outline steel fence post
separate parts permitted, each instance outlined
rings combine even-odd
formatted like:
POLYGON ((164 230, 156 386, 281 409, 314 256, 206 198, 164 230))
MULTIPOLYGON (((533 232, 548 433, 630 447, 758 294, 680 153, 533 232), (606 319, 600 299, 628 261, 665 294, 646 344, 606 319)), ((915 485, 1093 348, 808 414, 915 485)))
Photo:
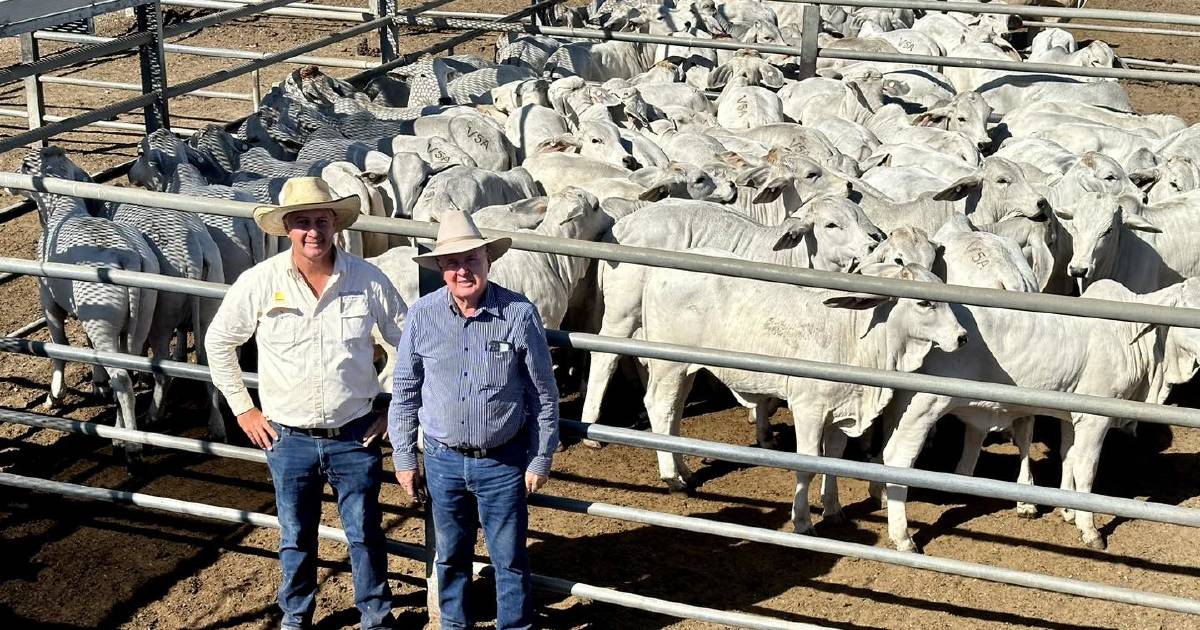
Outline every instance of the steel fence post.
POLYGON ((426 554, 425 559, 425 573, 427 588, 427 601, 428 621, 427 628, 440 628, 440 606, 439 589, 436 571, 436 539, 431 500, 427 499, 422 509, 424 525, 424 542, 426 554))
POLYGON ((143 94, 156 94, 156 98, 144 107, 145 128, 148 134, 158 129, 170 127, 168 106, 166 61, 163 46, 163 34, 160 3, 156 0, 153 4, 140 5, 134 8, 138 32, 149 32, 152 36, 150 41, 138 47, 141 73, 143 94))
MULTIPOLYGON (((43 88, 38 74, 35 73, 23 79, 25 89, 26 107, 28 115, 28 129, 33 130, 41 127, 43 123, 43 117, 45 112, 43 88)), ((20 34, 20 62, 25 63, 33 63, 39 61, 39 45, 32 32, 20 34)), ((36 142, 34 146, 43 147, 47 146, 47 141, 43 139, 36 142)))
POLYGON ((818 36, 820 29, 820 7, 814 4, 805 4, 802 10, 801 59, 799 70, 799 75, 801 79, 809 78, 815 76, 818 51, 818 36))
MULTIPOLYGON (((381 26, 379 31, 381 63, 388 63, 398 58, 400 54, 400 47, 399 40, 400 36, 399 27, 395 20, 381 26)), ((397 15, 397 0, 376 0, 376 17, 379 18, 397 15)))

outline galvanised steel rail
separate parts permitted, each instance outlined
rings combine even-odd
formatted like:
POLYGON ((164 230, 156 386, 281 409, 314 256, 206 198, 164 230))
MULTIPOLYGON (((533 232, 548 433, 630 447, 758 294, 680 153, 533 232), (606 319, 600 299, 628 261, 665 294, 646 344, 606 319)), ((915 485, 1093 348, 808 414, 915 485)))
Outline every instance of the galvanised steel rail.
MULTIPOLYGON (((1163 72, 1117 68, 1096 68, 1043 63, 892 53, 880 53, 823 48, 816 52, 819 58, 935 66, 1001 70, 1023 73, 1051 74, 1099 78, 1114 78, 1200 85, 1200 74, 1163 72)), ((470 20, 432 18, 409 16, 402 23, 410 25, 537 34, 559 37, 661 44, 674 46, 732 50, 749 49, 764 53, 803 57, 804 52, 800 47, 740 42, 735 40, 705 39, 690 37, 675 37, 618 31, 539 26, 532 24, 501 24, 470 20)))
MULTIPOLYGON (((542 236, 537 234, 484 230, 483 234, 510 237, 518 249, 678 269, 835 290, 864 292, 879 295, 1125 321, 1200 328, 1200 310, 1144 304, 919 282, 831 272, 691 253, 542 236)), ((98 200, 132 203, 178 210, 244 218, 251 218, 255 204, 201 198, 52 178, 38 178, 12 173, 0 173, 0 186, 18 190, 40 191, 98 200)), ((361 216, 351 228, 355 230, 427 238, 436 238, 437 224, 405 219, 361 216)))
MULTIPOLYGON (((38 76, 40 82, 50 84, 58 84, 107 89, 142 92, 142 86, 136 84, 119 82, 86 79, 73 77, 46 75, 38 76)), ((252 100, 251 95, 240 93, 200 90, 179 96, 189 96, 248 101, 252 100)))
MULTIPOLYGON (((117 121, 99 120, 82 125, 79 127, 93 127, 145 133, 145 126, 134 123, 125 123, 117 121)), ((19 118, 28 118, 29 112, 5 108, 0 108, 0 116, 19 118)), ((171 126, 171 133, 182 136, 190 136, 200 131, 192 128, 171 126)), ((42 120, 49 122, 59 122, 69 120, 68 117, 49 114, 42 114, 42 120)))
MULTIPOLYGON (((18 80, 28 76, 42 73, 126 50, 149 43, 154 38, 151 32, 141 32, 120 37, 97 45, 66 51, 45 57, 33 63, 11 65, 0 70, 0 85, 18 80)), ((237 18, 244 17, 272 8, 286 5, 298 0, 267 0, 261 2, 242 6, 174 25, 163 30, 162 34, 164 39, 192 32, 237 18)))
POLYGON ((916 9, 932 12, 955 12, 977 14, 995 14, 1037 17, 1052 17, 1077 18, 1195 26, 1200 26, 1200 15, 1099 9, 1036 6, 1010 4, 931 0, 777 0, 782 2, 820 5, 838 5, 843 7, 916 9))
MULTIPOLYGON (((263 528, 279 529, 278 518, 267 514, 145 494, 48 480, 0 472, 0 485, 80 499, 122 504, 212 520, 252 525, 263 528)), ((757 630, 831 630, 820 626, 784 621, 753 614, 711 609, 628 593, 567 580, 534 574, 531 579, 534 585, 545 590, 676 617, 757 630)), ((428 560, 426 551, 418 546, 388 539, 385 543, 389 554, 423 562, 428 560)), ((345 530, 322 525, 318 530, 319 537, 346 544, 345 530)), ((489 574, 491 566, 475 562, 473 568, 476 574, 489 574)))
MULTIPOLYGON (((245 64, 170 86, 162 90, 166 98, 171 98, 238 77, 334 43, 355 37, 390 23, 399 18, 384 17, 352 27, 334 34, 282 52, 270 54, 245 64)), ((21 134, 0 141, 0 153, 77 128, 82 125, 111 117, 145 105, 159 98, 158 90, 120 102, 21 134)), ((271 0, 265 4, 277 1, 271 0)))
MULTIPOLYGON (((242 50, 170 44, 164 44, 165 52, 211 57, 251 60, 267 58, 268 53, 242 50)), ((368 69, 378 66, 377 62, 330 57, 300 55, 281 61, 281 63, 313 65, 357 69, 368 69)), ((110 40, 106 37, 67 33, 38 31, 33 35, 40 40, 76 43, 101 42, 110 40)))
POLYGON ((1060 28, 1066 30, 1084 30, 1100 32, 1110 32, 1189 37, 1200 37, 1200 31, 1191 31, 1153 28, 1131 27, 1069 22, 1069 23, 1032 20, 1022 20, 1024 26, 1060 28))
MULTIPOLYGON (((951 559, 902 552, 875 546, 816 537, 610 504, 535 493, 529 496, 529 503, 536 507, 760 543, 859 559, 1059 593, 1200 615, 1200 601, 1163 594, 1124 588, 1107 584, 1059 577, 951 559)), ((265 463, 265 454, 261 449, 233 446, 226 444, 121 428, 13 410, 0 409, 0 420, 39 428, 136 443, 194 453, 265 463)))

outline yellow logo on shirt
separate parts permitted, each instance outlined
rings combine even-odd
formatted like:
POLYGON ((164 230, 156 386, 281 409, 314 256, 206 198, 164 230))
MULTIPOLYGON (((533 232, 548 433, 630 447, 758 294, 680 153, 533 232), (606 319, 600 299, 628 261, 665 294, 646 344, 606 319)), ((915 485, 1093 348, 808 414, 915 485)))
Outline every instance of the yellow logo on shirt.
POLYGON ((284 304, 286 301, 286 296, 284 292, 280 291, 275 291, 273 298, 274 303, 279 304, 284 304))

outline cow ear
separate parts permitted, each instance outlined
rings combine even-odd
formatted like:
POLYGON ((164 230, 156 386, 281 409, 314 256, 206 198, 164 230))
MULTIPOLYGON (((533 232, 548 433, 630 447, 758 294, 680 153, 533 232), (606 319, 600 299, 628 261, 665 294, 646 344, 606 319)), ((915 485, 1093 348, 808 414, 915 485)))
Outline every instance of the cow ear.
POLYGON ((638 200, 651 202, 661 200, 669 196, 669 184, 661 183, 648 188, 638 196, 638 200))
POLYGON ((538 196, 525 199, 515 202, 509 206, 511 212, 519 214, 542 215, 546 213, 548 206, 549 198, 545 196, 538 196))
POLYGON ((785 82, 783 73, 780 69, 770 64, 766 65, 761 73, 760 84, 766 87, 778 90, 782 88, 785 82))
POLYGON ((1128 213, 1123 213, 1122 220, 1122 224, 1127 228, 1132 230, 1153 233, 1162 233, 1162 230, 1140 215, 1128 213))
POLYGON ((791 176, 779 176, 773 178, 763 185, 761 190, 757 196, 753 200, 754 203, 771 203, 781 196, 786 186, 790 185, 792 182, 791 176))
POLYGON ((842 295, 837 295, 825 298, 822 302, 826 307, 858 310, 863 310, 870 309, 890 301, 891 297, 867 294, 849 293, 842 295))
POLYGON ((948 117, 944 112, 930 111, 921 114, 916 117, 913 122, 913 126, 931 127, 945 129, 948 124, 948 117))
POLYGON ((628 175, 629 180, 641 186, 648 188, 652 186, 663 174, 663 170, 657 167, 644 167, 628 175))
POLYGON ((804 236, 810 232, 813 226, 812 221, 810 217, 799 217, 793 216, 786 219, 782 224, 783 232, 778 240, 772 247, 773 251, 779 251, 796 247, 803 242, 804 236))
POLYGON ((1135 170, 1128 173, 1129 178, 1141 191, 1146 192, 1161 179, 1162 168, 1158 166, 1146 168, 1135 170))
POLYGON ((982 178, 981 174, 977 173, 961 178, 945 189, 936 193, 933 197, 934 200, 943 201, 955 201, 964 198, 974 189, 980 186, 982 182, 982 178))
POLYGON ((860 167, 864 172, 872 168, 888 165, 892 155, 888 152, 884 151, 884 152, 874 154, 866 158, 859 163, 860 167))
POLYGON ((1054 266, 1054 257, 1048 246, 1042 238, 1033 238, 1029 244, 1026 253, 1038 285, 1039 292, 1044 292, 1053 276, 1054 266))
POLYGON ((710 72, 708 76, 708 89, 720 89, 724 87, 732 73, 732 69, 729 64, 723 64, 710 72))
POLYGON ((734 182, 736 186, 757 187, 765 182, 771 167, 767 166, 756 166, 747 169, 738 174, 734 182))
POLYGON ((537 148, 537 152, 541 153, 548 152, 560 152, 573 151, 579 149, 579 144, 576 138, 570 133, 566 133, 553 136, 542 141, 537 148))

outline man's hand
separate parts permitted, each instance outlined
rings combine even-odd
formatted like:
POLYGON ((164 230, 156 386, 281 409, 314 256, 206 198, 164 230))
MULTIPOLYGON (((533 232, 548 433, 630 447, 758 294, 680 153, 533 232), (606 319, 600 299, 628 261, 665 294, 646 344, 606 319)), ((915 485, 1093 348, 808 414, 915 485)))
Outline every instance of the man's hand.
POLYGON ((396 476, 397 482, 406 493, 418 504, 423 504, 426 500, 426 493, 424 481, 419 470, 410 470, 408 471, 397 471, 396 476))
POLYGON ((258 407, 254 407, 238 416, 236 421, 254 445, 265 450, 270 450, 278 436, 258 407))
POLYGON ((363 447, 368 447, 378 438, 386 438, 388 425, 387 413, 385 409, 374 421, 367 430, 362 441, 363 447))
POLYGON ((527 494, 529 494, 537 491, 546 484, 549 478, 548 475, 543 475, 527 470, 525 474, 525 485, 527 494))

